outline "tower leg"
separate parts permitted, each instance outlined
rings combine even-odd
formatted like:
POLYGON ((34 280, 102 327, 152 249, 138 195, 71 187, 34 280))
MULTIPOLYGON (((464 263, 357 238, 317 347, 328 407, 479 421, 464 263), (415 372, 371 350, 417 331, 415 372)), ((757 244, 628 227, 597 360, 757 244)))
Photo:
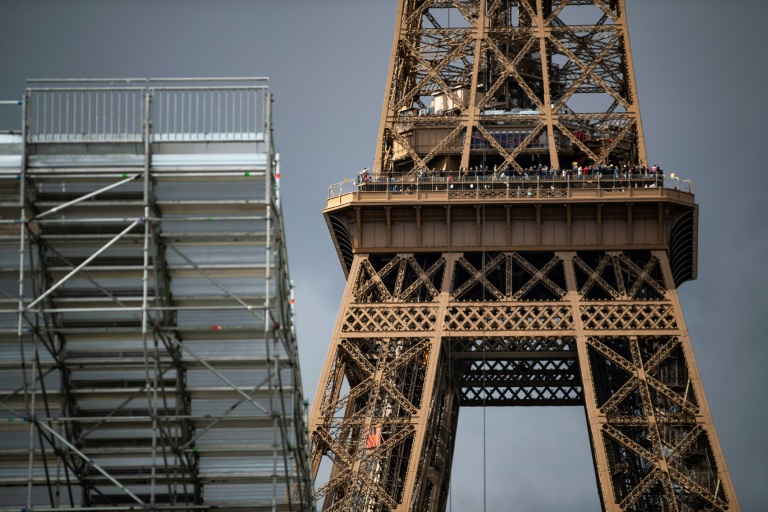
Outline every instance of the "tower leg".
POLYGON ((323 510, 442 510, 446 497, 458 408, 455 387, 439 331, 448 295, 440 291, 448 277, 445 258, 437 256, 431 262, 419 262, 410 255, 397 255, 383 262, 365 255, 355 255, 339 316, 310 421, 313 468, 316 476, 323 456, 329 456, 333 465, 329 481, 318 489, 318 498, 324 499, 323 510))
POLYGON ((738 505, 707 406, 665 251, 585 251, 549 253, 498 253, 479 257, 470 253, 356 255, 310 423, 315 473, 325 455, 333 464, 329 481, 318 490, 324 510, 421 511, 445 510, 459 406, 570 405, 584 404, 603 509, 607 511, 657 511, 738 510, 738 505), (478 295, 471 291, 480 284, 486 290, 478 295))
POLYGON ((706 402, 674 286, 666 253, 661 250, 647 256, 628 251, 602 254, 560 253, 565 265, 569 299, 574 313, 578 354, 589 430, 603 508, 607 511, 643 510, 683 511, 696 510, 739 510, 738 505, 706 402))

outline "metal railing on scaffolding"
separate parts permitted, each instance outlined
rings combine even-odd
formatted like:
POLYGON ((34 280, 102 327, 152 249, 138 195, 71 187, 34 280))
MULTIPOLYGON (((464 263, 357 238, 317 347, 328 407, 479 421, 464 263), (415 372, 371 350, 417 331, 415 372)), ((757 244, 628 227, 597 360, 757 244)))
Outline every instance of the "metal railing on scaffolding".
POLYGON ((139 79, 82 81, 40 80, 29 81, 35 85, 27 90, 28 120, 28 141, 34 143, 49 142, 140 142, 144 140, 147 118, 151 121, 151 135, 153 141, 257 140, 264 137, 268 94, 268 88, 263 79, 216 79, 216 86, 211 80, 183 79, 139 79))

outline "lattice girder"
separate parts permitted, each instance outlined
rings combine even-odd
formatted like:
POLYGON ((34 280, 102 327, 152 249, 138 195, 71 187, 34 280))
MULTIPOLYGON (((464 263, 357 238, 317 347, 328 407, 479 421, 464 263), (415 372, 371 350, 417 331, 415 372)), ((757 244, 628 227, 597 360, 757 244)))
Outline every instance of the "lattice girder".
POLYGON ((623 2, 571 2, 470 0, 459 2, 435 1, 401 2, 375 161, 374 174, 399 175, 409 178, 439 161, 453 172, 490 161, 499 168, 523 169, 523 155, 532 154, 556 168, 574 160, 599 164, 620 161, 636 164, 646 164, 643 133, 630 58, 623 2), (499 123, 524 135, 515 144, 502 142, 492 133, 499 123), (428 132, 435 143, 424 144, 419 134, 428 132))
MULTIPOLYGON (((552 254, 498 253, 481 260, 470 254, 435 254, 426 272, 417 255, 377 256, 380 267, 413 271, 413 284, 429 278, 437 293, 429 293, 427 302, 413 303, 403 294, 405 277, 391 277, 391 289, 399 292, 378 302, 362 301, 355 292, 361 280, 350 278, 324 381, 321 399, 336 407, 322 406, 313 411, 313 461, 327 456, 337 467, 328 486, 321 488, 326 511, 373 503, 382 510, 409 510, 409 506, 443 507, 454 436, 457 407, 563 405, 586 407, 606 510, 634 511, 655 504, 679 511, 696 504, 718 510, 732 509, 732 492, 708 411, 704 404, 675 290, 669 287, 666 253, 560 253, 552 254), (509 264, 517 261, 521 273, 540 283, 557 266, 565 275, 545 287, 560 299, 545 301, 510 301, 513 290, 507 285, 509 264), (502 300, 461 302, 455 290, 482 283, 482 276, 497 276, 487 283, 503 295, 502 300), (633 289, 637 283, 651 287, 664 286, 660 299, 644 300, 633 289), (613 291, 612 299, 590 300, 586 281, 613 291), (379 442, 366 449, 371 426, 378 426, 386 433, 379 442), (340 368, 346 368, 349 384, 339 385, 340 368), (436 266, 446 269, 439 283, 434 280, 436 266), (436 457, 442 462, 439 471, 428 462, 436 457), (336 390, 338 397, 328 397, 329 390, 336 390), (577 283, 577 270, 585 280, 577 283)), ((357 254, 352 270, 365 268, 369 255, 357 254)))
POLYGON ((339 344, 374 339, 410 340, 426 349, 403 350, 404 363, 394 371, 379 370, 350 379, 355 401, 342 395, 331 419, 328 408, 314 408, 312 428, 332 424, 341 433, 383 422, 382 408, 362 402, 395 404, 386 420, 397 415, 415 429, 409 441, 374 463, 359 464, 338 487, 338 500, 326 500, 324 510, 445 511, 457 413, 461 406, 579 405, 585 407, 603 509, 612 512, 739 510, 738 505, 703 392, 675 287, 697 274, 696 203, 678 192, 674 201, 688 200, 691 208, 679 216, 672 201, 653 203, 649 189, 620 185, 608 190, 600 185, 604 170, 578 181, 565 175, 566 187, 559 187, 560 170, 573 166, 635 167, 648 164, 627 32, 625 0, 400 0, 371 183, 329 199, 326 217, 347 227, 332 234, 338 247, 354 247, 344 252, 342 264, 350 276, 321 386, 324 396, 337 380, 332 360, 339 344), (371 479, 389 492, 389 499, 376 499, 376 490, 362 491, 371 479), (396 397, 410 397, 416 390, 421 398, 410 412, 396 397), (412 183, 390 191, 375 180, 412 183), (530 180, 512 193, 515 178, 530 180))
MULTIPOLYGON (((635 297, 635 301, 618 300, 607 301, 626 305, 580 306, 582 314, 577 320, 577 328, 590 334, 580 352, 588 356, 582 360, 582 376, 593 382, 585 396, 588 415, 594 418, 593 430, 596 439, 601 439, 605 448, 595 446, 597 454, 605 454, 605 480, 602 485, 613 489, 614 503, 606 502, 610 510, 640 510, 652 503, 674 510, 682 510, 694 501, 714 510, 723 510, 728 506, 722 485, 711 468, 723 463, 715 461, 719 447, 711 442, 713 429, 708 413, 697 401, 700 391, 692 378, 695 373, 686 332, 681 329, 682 319, 675 291, 666 287, 661 295, 667 300, 641 306, 644 302, 630 289, 624 297, 635 297), (652 469, 638 479, 628 478, 641 466, 652 469), (695 445, 702 458, 682 455, 695 445), (685 474, 690 474, 707 485, 689 482, 685 474), (651 334, 660 327, 670 333, 651 334)), ((660 266, 668 279, 668 264, 664 254, 656 253, 642 267, 632 262, 633 254, 621 254, 604 256, 601 262, 621 262, 639 281, 648 282, 652 268, 660 266)), ((576 285, 576 269, 583 268, 583 263, 573 254, 573 266, 568 266, 570 283, 576 285)), ((573 296, 573 305, 589 303, 580 298, 589 292, 589 288, 582 285, 573 296)))

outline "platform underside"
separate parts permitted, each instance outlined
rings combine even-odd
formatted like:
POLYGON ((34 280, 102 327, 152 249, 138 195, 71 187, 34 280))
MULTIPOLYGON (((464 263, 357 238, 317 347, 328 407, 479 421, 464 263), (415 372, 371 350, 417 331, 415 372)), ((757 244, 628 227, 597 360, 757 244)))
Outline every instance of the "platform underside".
POLYGON ((489 336, 484 338, 468 337, 446 338, 443 343, 451 346, 448 350, 450 363, 456 375, 461 375, 457 385, 460 407, 518 406, 568 406, 583 405, 583 395, 577 357, 575 338, 571 336, 557 337, 505 337, 489 336))

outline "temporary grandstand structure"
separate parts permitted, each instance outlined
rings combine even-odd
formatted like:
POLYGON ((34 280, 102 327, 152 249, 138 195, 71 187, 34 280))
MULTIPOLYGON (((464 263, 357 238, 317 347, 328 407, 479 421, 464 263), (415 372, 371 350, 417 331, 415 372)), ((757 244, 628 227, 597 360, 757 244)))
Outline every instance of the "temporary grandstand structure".
POLYGON ((31 81, 18 108, 23 113, 21 131, 0 133, 0 511, 91 510, 307 510, 313 506, 307 459, 305 420, 279 191, 279 159, 272 140, 271 97, 265 78, 228 79, 66 80, 31 81))

